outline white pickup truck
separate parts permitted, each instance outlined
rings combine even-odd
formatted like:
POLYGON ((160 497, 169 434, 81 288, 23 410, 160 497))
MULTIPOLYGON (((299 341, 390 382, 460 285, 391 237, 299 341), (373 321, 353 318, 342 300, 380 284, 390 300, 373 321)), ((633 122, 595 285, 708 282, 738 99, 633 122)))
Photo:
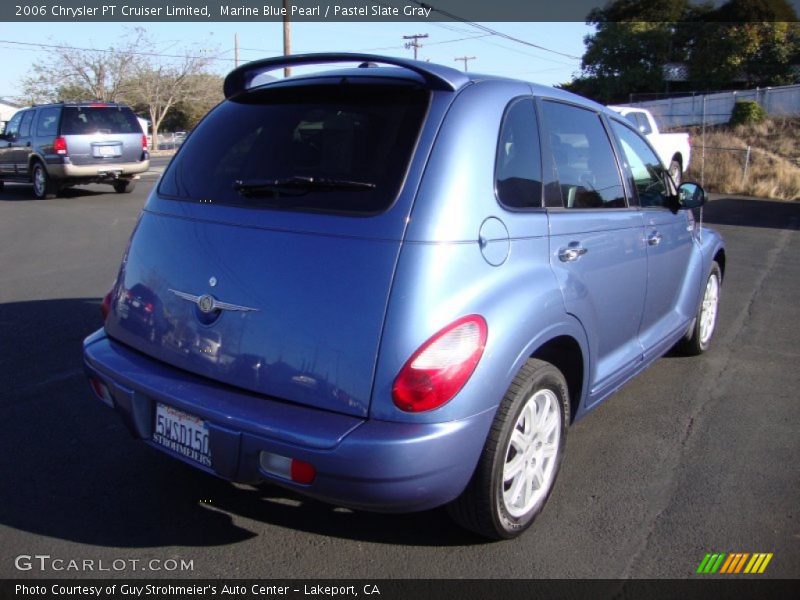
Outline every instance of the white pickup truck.
POLYGON ((609 108, 621 114, 635 126, 650 142, 677 185, 681 183, 683 173, 688 169, 691 153, 691 141, 688 133, 660 133, 656 122, 651 113, 645 109, 621 106, 609 106, 609 108))

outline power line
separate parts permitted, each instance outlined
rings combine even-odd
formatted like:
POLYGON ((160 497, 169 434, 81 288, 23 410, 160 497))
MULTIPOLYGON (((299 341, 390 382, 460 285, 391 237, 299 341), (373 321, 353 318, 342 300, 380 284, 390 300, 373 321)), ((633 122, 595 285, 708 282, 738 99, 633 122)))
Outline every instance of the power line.
POLYGON ((193 59, 204 60, 218 60, 234 62, 234 58, 223 58, 219 55, 213 56, 202 56, 180 55, 167 54, 155 52, 147 52, 123 50, 90 48, 64 45, 62 44, 51 44, 24 42, 0 39, 0 43, 44 49, 51 49, 74 50, 90 52, 97 52, 113 54, 128 54, 140 56, 147 56, 167 58, 193 59))
POLYGON ((409 0, 413 3, 423 7, 428 8, 452 19, 458 21, 499 37, 521 44, 547 52, 555 54, 576 60, 581 60, 581 58, 567 53, 545 47, 504 33, 483 25, 465 19, 442 9, 439 9, 426 3, 415 0, 409 0))

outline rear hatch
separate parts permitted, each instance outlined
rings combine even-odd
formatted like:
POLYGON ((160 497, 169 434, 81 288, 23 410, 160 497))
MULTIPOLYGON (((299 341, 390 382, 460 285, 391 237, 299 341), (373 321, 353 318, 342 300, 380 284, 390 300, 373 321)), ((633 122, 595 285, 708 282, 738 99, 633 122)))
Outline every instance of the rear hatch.
POLYGON ((430 92, 411 84, 347 85, 336 83, 255 91, 221 104, 198 126, 171 163, 145 209, 123 263, 106 326, 108 335, 161 361, 212 379, 283 400, 360 416, 368 413, 375 364, 393 273, 416 184, 426 161, 415 158, 430 105, 430 92))
POLYGON ((65 138, 71 163, 78 165, 113 164, 137 162, 142 160, 142 139, 143 133, 140 125, 129 106, 87 105, 85 106, 65 106, 62 111, 60 126, 60 135, 65 138))

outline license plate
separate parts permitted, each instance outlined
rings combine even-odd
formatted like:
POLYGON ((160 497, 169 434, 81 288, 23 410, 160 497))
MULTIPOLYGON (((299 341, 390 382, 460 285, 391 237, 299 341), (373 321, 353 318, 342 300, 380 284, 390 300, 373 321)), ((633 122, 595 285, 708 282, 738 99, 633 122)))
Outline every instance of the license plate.
POLYGON ((95 146, 95 156, 102 157, 114 157, 120 155, 120 150, 118 146, 114 145, 109 145, 107 146, 95 146))
POLYGON ((155 426, 153 437, 153 441, 177 453, 210 468, 211 463, 208 428, 203 420, 195 416, 157 402, 156 407, 155 426))

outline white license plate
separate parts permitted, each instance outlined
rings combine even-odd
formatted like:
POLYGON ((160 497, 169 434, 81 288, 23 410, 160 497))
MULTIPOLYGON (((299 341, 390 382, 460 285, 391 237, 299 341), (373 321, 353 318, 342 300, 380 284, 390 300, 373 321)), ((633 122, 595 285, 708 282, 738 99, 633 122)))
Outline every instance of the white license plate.
POLYGON ((120 152, 119 147, 114 145, 115 146, 95 146, 95 155, 101 157, 112 157, 119 156, 120 152))
POLYGON ((156 407, 155 426, 153 436, 153 441, 177 453, 205 466, 211 467, 211 460, 209 448, 209 434, 207 426, 203 420, 195 416, 157 402, 156 407))

